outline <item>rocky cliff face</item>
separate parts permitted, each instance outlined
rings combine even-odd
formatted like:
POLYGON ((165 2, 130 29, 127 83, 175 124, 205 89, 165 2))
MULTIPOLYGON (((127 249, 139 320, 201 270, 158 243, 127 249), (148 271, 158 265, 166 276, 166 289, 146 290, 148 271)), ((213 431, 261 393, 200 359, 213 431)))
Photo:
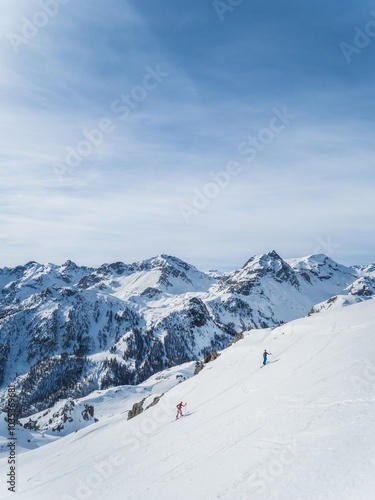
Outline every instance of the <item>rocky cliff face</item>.
POLYGON ((60 266, 31 262, 13 269, 5 268, 0 271, 0 401, 5 406, 5 388, 12 380, 17 385, 19 412, 23 416, 48 408, 61 398, 85 396, 94 390, 125 384, 136 384, 165 368, 203 357, 212 350, 224 348, 238 332, 252 328, 274 326, 307 314, 315 304, 321 303, 337 295, 371 297, 375 289, 374 265, 347 269, 323 255, 285 261, 274 251, 264 255, 252 257, 241 269, 222 275, 218 273, 204 273, 177 258, 165 255, 128 265, 121 262, 103 265, 96 269, 78 266, 70 261, 60 266))

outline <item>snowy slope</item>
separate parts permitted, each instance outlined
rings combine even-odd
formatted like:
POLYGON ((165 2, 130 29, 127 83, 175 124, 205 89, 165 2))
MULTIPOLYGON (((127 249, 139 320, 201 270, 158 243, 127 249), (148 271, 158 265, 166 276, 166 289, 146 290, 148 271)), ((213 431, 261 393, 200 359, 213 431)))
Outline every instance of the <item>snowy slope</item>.
MULTIPOLYGON (((40 500, 61 499, 162 500, 205 500, 210 499, 235 500, 369 500, 374 498, 375 435, 373 431, 375 422, 375 300, 370 300, 294 321, 276 328, 248 332, 244 339, 223 351, 219 358, 205 367, 200 373, 168 391, 157 405, 128 422, 119 414, 40 448, 19 454, 17 466, 17 494, 7 492, 3 475, 0 493, 1 499, 40 500), (174 421, 175 403, 182 399, 188 402, 188 414, 180 421, 174 421), (261 366, 261 354, 264 348, 273 353, 267 366, 261 366)), ((0 470, 4 475, 7 468, 5 459, 0 459, 0 470)))
MULTIPOLYGON (((157 374, 137 386, 120 386, 101 391, 94 391, 89 395, 83 398, 77 399, 70 398, 61 400, 46 411, 39 412, 29 417, 20 419, 21 424, 25 427, 19 427, 18 436, 18 453, 22 453, 28 450, 43 446, 61 437, 80 430, 86 427, 111 418, 118 415, 122 415, 126 418, 129 410, 142 399, 145 399, 144 408, 148 406, 152 401, 183 381, 193 376, 195 365, 194 361, 180 366, 171 368, 157 374), (91 417, 86 410, 87 406, 92 407, 93 414, 91 417)), ((7 455, 7 424, 5 420, 6 413, 0 413, 0 457, 7 455)))

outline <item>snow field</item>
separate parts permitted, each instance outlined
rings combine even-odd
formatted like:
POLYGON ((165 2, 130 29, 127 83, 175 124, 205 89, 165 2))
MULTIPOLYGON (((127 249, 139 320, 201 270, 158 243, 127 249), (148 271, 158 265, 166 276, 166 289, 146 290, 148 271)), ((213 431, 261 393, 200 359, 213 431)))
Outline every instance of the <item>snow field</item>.
MULTIPOLYGON (((374 498, 375 435, 373 431, 375 420, 375 301, 368 301, 294 321, 277 328, 247 332, 244 339, 224 351, 216 361, 210 363, 196 376, 170 389, 155 406, 130 421, 118 414, 40 448, 19 454, 17 466, 17 494, 7 492, 3 474, 0 493, 1 499, 42 500, 102 499, 135 500, 207 499, 234 500, 369 500, 374 498), (179 400, 187 401, 188 415, 175 422, 175 406, 179 400), (271 353, 268 366, 262 367, 262 352, 265 348, 271 353)), ((6 470, 6 459, 0 459, 0 470, 6 470)))

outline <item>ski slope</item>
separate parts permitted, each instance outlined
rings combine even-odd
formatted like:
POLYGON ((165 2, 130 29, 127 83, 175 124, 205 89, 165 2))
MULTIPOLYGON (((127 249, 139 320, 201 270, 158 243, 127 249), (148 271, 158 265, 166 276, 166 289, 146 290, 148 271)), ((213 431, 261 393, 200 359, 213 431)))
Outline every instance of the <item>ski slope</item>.
POLYGON ((5 476, 8 466, 5 458, 0 460, 1 482, 0 499, 39 500, 105 499, 118 500, 205 500, 209 499, 232 500, 372 500, 375 496, 375 300, 371 300, 303 318, 274 329, 254 330, 247 333, 244 339, 223 351, 218 359, 210 363, 197 375, 170 389, 156 405, 130 421, 126 421, 123 414, 118 414, 41 447, 18 455, 16 494, 6 491, 5 476), (179 421, 174 420, 176 402, 187 401, 187 415, 179 421), (262 367, 262 352, 266 348, 271 354, 268 366, 262 367))

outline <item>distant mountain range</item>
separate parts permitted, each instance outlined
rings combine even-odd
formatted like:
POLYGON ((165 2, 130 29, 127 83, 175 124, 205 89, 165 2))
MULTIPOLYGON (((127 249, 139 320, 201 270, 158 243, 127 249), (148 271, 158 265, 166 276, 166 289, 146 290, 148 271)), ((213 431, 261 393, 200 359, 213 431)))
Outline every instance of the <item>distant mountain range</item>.
POLYGON ((161 370, 203 357, 212 350, 225 348, 237 333, 254 328, 274 327, 288 321, 327 309, 365 300, 375 293, 375 265, 346 267, 321 254, 298 259, 282 259, 274 250, 266 254, 250 258, 241 269, 220 275, 216 272, 205 273, 175 257, 164 255, 127 265, 121 262, 105 264, 98 268, 81 267, 69 261, 60 266, 30 262, 23 266, 0 269, 0 409, 5 407, 5 389, 12 380, 17 387, 19 415, 26 416, 51 407, 58 399, 83 397, 94 391, 126 384, 138 384, 161 370))

